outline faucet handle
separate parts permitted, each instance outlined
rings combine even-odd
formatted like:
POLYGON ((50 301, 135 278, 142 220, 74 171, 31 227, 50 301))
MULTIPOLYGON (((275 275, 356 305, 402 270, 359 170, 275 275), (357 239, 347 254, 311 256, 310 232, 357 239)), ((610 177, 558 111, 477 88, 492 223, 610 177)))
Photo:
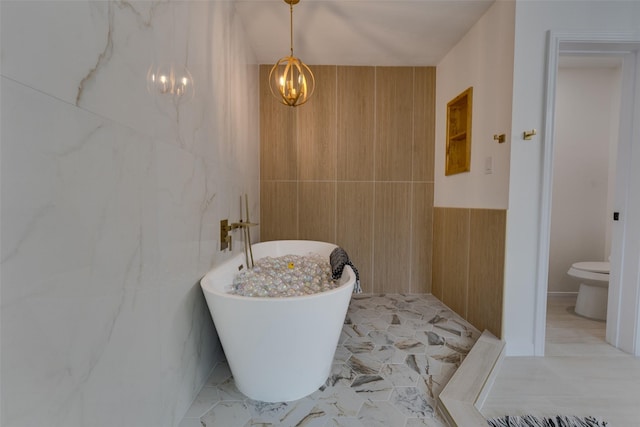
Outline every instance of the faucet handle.
POLYGON ((233 230, 239 228, 248 228, 250 227, 260 225, 257 223, 243 222, 241 219, 239 222, 230 224, 228 227, 229 227, 229 230, 233 230))

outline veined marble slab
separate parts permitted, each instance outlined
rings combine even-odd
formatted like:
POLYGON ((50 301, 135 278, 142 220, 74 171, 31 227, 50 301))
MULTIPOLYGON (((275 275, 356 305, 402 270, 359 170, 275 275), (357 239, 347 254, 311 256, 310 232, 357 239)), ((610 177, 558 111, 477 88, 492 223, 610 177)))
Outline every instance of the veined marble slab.
MULTIPOLYGON (((198 281, 213 265, 231 255, 218 249, 219 220, 237 217, 238 197, 249 194, 251 217, 258 218, 259 170, 258 70, 230 2, 103 1, 4 1, 0 2, 2 52, 1 71, 2 211, 1 282, 2 410, 0 424, 4 427, 45 426, 56 427, 136 427, 147 425, 174 427, 182 418, 207 379, 213 365, 223 357, 198 281), (147 71, 153 63, 182 63, 190 69, 198 89, 192 101, 175 105, 174 100, 147 92, 147 71)), ((212 388, 194 411, 206 410, 207 401, 223 393, 212 388)), ((259 240, 259 230, 253 230, 252 236, 259 240)))

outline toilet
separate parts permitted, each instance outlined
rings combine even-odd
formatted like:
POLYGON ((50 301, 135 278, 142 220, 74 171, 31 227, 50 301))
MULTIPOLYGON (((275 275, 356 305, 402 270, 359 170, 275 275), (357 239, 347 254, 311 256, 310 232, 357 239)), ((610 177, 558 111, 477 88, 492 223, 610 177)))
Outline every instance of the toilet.
POLYGON ((608 262, 575 262, 567 272, 567 274, 581 281, 575 308, 575 313, 588 318, 600 320, 606 320, 610 263, 608 262))

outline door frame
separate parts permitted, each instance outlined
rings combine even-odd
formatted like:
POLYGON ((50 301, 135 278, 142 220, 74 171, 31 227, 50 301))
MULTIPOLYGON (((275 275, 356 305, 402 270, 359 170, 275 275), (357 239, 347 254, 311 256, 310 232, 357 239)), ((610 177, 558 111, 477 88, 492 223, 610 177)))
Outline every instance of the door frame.
MULTIPOLYGON (((636 356, 640 356, 640 283, 638 279, 638 259, 633 260, 630 255, 625 263, 625 233, 633 228, 634 224, 624 218, 627 211, 631 180, 629 175, 632 161, 637 165, 640 158, 636 153, 635 162, 631 156, 632 141, 635 137, 639 144, 640 124, 636 116, 640 116, 640 79, 636 78, 640 70, 640 32, 590 32, 548 31, 547 76, 545 98, 543 164, 539 232, 540 242, 538 254, 537 279, 535 300, 534 352, 535 356, 544 356, 548 283, 550 229, 551 223, 551 204, 553 176, 553 159, 555 116, 555 102, 559 55, 565 53, 614 55, 623 56, 620 126, 618 149, 619 162, 617 167, 614 209, 621 212, 622 221, 612 229, 612 238, 618 239, 619 247, 612 246, 606 338, 609 343, 636 356), (621 333, 622 319, 635 319, 635 322, 625 322, 625 331, 621 333), (625 87, 634 89, 625 93, 625 87), (634 107, 637 111, 634 117, 634 107)), ((640 226, 640 221, 636 220, 635 227, 640 226)))

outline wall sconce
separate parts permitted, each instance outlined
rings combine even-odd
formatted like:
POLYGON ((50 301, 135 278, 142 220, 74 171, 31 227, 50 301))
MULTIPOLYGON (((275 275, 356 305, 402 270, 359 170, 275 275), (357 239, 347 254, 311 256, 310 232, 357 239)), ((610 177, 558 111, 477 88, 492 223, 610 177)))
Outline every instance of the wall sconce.
POLYGON ((494 134, 493 137, 494 140, 498 141, 498 143, 504 143, 506 140, 506 134, 502 133, 504 134, 494 134))
POLYGON ((272 95, 282 103, 286 105, 294 107, 306 103, 313 93, 315 88, 315 79, 313 74, 307 65, 293 55, 293 5, 298 3, 300 0, 284 0, 290 7, 290 55, 279 59, 270 72, 269 79, 269 85, 272 95))
POLYGON ((193 78, 186 66, 172 64, 157 66, 152 65, 149 69, 147 76, 147 89, 152 95, 163 96, 171 96, 174 104, 179 104, 188 101, 193 98, 195 92, 193 78))

